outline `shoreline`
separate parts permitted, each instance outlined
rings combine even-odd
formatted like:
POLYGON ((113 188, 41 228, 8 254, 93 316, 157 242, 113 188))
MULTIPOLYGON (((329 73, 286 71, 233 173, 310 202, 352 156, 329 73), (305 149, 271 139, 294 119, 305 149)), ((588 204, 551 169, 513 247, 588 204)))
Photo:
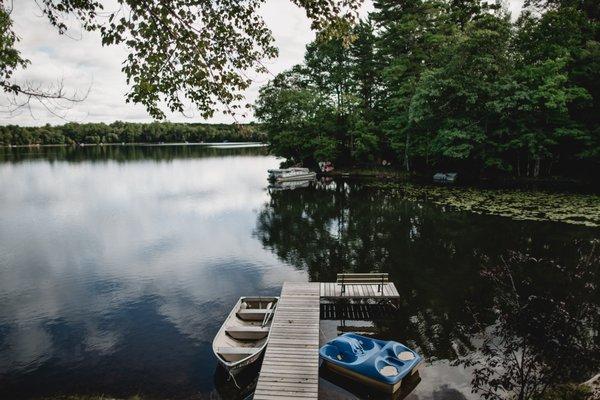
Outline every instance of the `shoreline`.
POLYGON ((268 146, 268 143, 263 142, 247 141, 241 142, 237 141, 235 142, 180 142, 158 143, 153 143, 135 142, 127 143, 123 142, 119 143, 88 143, 56 144, 39 144, 17 145, 0 145, 0 148, 44 148, 67 147, 81 147, 126 146, 215 146, 213 145, 227 146, 244 145, 251 144, 255 145, 268 146))
POLYGON ((501 176, 493 177, 489 176, 475 177, 471 176, 464 178, 459 172, 457 182, 451 183, 433 182, 433 173, 414 172, 408 173, 404 171, 387 168, 340 168, 330 172, 320 172, 318 176, 356 180, 369 180, 383 184, 390 183, 411 183, 453 188, 459 187, 468 188, 534 190, 571 191, 578 193, 595 194, 600 194, 600 182, 591 180, 558 176, 534 178, 533 177, 501 176))
POLYGON ((600 227, 600 191, 597 185, 589 182, 554 179, 535 180, 529 179, 507 179, 470 181, 454 183, 436 183, 429 177, 415 174, 411 175, 396 171, 361 170, 357 171, 341 170, 321 175, 326 177, 358 181, 367 187, 394 192, 404 199, 415 201, 424 201, 455 210, 484 215, 506 217, 517 220, 557 222, 594 228, 600 227))
MULTIPOLYGON (((507 175, 478 177, 472 176, 464 177, 464 174, 459 173, 457 182, 449 183, 433 182, 433 172, 428 173, 420 172, 408 172, 390 167, 373 166, 375 167, 342 167, 329 172, 317 172, 319 177, 371 181, 379 183, 409 183, 450 187, 498 189, 545 190, 593 194, 600 194, 600 180, 590 180, 560 176, 553 176, 537 178, 529 177, 520 177, 507 175)), ((181 146, 200 147, 204 146, 224 149, 238 147, 268 147, 269 143, 258 141, 223 141, 221 142, 182 142, 154 143, 140 142, 98 143, 44 144, 10 145, 0 145, 0 149, 23 149, 56 148, 113 147, 158 147, 181 146)))

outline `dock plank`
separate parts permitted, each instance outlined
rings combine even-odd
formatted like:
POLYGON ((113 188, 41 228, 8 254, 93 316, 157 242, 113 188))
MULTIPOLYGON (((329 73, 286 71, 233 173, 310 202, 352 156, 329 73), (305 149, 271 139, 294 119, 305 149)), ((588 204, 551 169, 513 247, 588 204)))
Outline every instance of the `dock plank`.
POLYGON ((382 284, 346 284, 344 293, 342 293, 340 284, 334 283, 316 283, 317 286, 320 292, 320 297, 328 299, 344 298, 353 299, 379 298, 386 299, 396 299, 400 298, 399 292, 392 281, 387 283, 383 284, 383 288, 377 289, 382 284))
POLYGON ((318 366, 320 294, 327 292, 328 283, 298 283, 284 282, 279 303, 274 315, 271 327, 271 334, 264 358, 254 396, 254 400, 278 400, 298 397, 305 400, 318 398, 318 366))

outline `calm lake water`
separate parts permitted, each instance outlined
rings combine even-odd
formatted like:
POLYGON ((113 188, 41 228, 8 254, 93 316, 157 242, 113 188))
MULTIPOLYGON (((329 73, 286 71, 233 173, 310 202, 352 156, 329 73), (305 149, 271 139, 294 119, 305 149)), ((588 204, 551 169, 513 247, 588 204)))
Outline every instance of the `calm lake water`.
MULTIPOLYGON (((479 353, 488 335, 504 346, 525 337, 530 352, 544 358, 550 351, 559 364, 568 365, 571 380, 580 381, 598 368, 598 269, 584 265, 600 232, 597 228, 548 222, 528 222, 456 211, 421 200, 408 200, 398 191, 371 188, 358 182, 331 181, 292 190, 268 189, 265 170, 279 166, 280 161, 261 148, 211 148, 204 146, 119 147, 0 149, 0 399, 25 399, 64 394, 104 394, 121 397, 139 394, 148 399, 235 399, 251 393, 252 375, 240 382, 241 390, 225 380, 211 352, 211 341, 231 307, 241 295, 278 295, 283 281, 331 281, 339 271, 389 271, 403 298, 393 320, 352 322, 322 320, 322 341, 337 335, 339 326, 353 326, 415 347, 427 360, 408 399, 475 399, 472 380, 483 369, 459 361, 479 353), (527 307, 514 306, 509 295, 514 288, 528 300, 527 307)), ((329 398, 381 397, 324 374, 319 390, 329 398)))

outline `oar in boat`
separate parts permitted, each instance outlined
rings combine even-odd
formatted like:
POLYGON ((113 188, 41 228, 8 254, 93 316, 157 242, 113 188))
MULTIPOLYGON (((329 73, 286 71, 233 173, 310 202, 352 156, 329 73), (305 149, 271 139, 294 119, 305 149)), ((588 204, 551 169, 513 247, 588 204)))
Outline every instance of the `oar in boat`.
POLYGON ((262 327, 266 326, 268 322, 271 318, 273 316, 276 305, 276 303, 272 303, 270 306, 269 310, 265 313, 265 316, 262 323, 262 327))

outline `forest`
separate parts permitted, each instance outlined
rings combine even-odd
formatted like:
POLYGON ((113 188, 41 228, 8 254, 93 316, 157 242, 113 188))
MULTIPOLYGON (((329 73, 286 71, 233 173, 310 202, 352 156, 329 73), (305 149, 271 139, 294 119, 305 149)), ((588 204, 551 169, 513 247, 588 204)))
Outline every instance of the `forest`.
POLYGON ((507 175, 517 177, 591 176, 600 165, 600 3, 592 0, 526 0, 520 15, 512 15, 501 2, 433 0, 375 0, 373 12, 350 30, 349 39, 319 35, 307 46, 303 63, 279 74, 261 88, 255 111, 268 136, 274 152, 297 163, 311 164, 328 159, 338 166, 386 165, 412 172, 451 170, 474 175, 507 175))
POLYGON ((265 137, 256 124, 218 124, 157 122, 149 123, 129 123, 117 121, 110 124, 98 123, 69 123, 59 126, 44 125, 40 127, 0 126, 0 145, 35 145, 39 144, 48 145, 77 144, 122 143, 164 143, 242 141, 264 141, 265 137))

